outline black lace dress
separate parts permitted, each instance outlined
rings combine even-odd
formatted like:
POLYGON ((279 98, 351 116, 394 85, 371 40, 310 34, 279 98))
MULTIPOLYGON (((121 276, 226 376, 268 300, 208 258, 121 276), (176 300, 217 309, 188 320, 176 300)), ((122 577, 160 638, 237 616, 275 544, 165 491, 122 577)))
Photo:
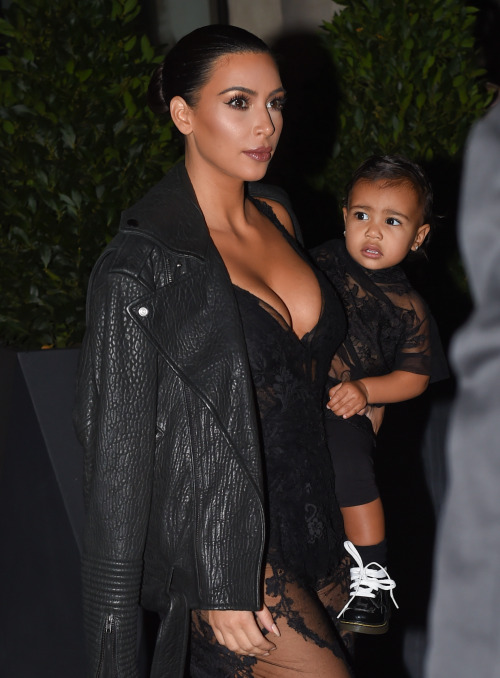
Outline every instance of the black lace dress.
MULTIPOLYGON (((344 556, 343 542, 345 538, 342 517, 334 494, 334 475, 324 433, 323 416, 325 382, 333 352, 345 334, 345 318, 340 301, 328 281, 317 271, 323 302, 321 314, 316 326, 300 339, 276 310, 249 292, 234 286, 243 325, 260 418, 268 517, 265 594, 273 598, 267 601, 278 627, 283 619, 302 637, 341 656, 342 650, 331 632, 348 589, 348 569, 344 556), (303 610, 291 590, 315 593, 329 586, 329 599, 321 603, 329 614, 329 629, 320 626, 303 610)), ((194 623, 191 676, 253 676, 254 658, 237 656, 214 644, 211 631, 201 617, 194 623)), ((301 256, 306 256, 301 248, 279 223, 265 204, 259 203, 259 209, 265 212, 301 256)))

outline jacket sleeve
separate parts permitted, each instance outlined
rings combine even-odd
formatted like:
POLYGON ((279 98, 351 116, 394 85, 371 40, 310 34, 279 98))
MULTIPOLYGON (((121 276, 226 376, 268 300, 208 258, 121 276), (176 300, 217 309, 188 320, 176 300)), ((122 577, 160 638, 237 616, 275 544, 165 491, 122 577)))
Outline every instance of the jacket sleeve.
POLYGON ((107 274, 105 261, 94 276, 89 296, 87 327, 81 356, 75 413, 75 426, 85 449, 84 467, 86 515, 82 572, 84 615, 88 660, 88 678, 118 674, 122 678, 134 678, 138 675, 136 661, 137 613, 151 494, 156 425, 156 355, 128 311, 128 305, 147 291, 137 280, 120 273, 107 274))

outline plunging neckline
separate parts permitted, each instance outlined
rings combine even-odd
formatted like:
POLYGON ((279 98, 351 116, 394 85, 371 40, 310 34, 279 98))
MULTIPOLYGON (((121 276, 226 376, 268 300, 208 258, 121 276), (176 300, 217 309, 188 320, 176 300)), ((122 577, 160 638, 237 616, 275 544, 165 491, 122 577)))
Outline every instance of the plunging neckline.
MULTIPOLYGON (((319 281, 316 275, 315 276, 320 290, 321 300, 321 310, 317 321, 314 326, 300 337, 298 335, 290 324, 286 320, 282 314, 273 306, 259 297, 259 296, 240 286, 234 283, 232 283, 233 288, 244 293, 254 300, 260 308, 262 308, 267 315, 272 318, 277 325, 285 332, 288 334, 293 334, 296 339, 301 343, 305 343, 308 338, 313 335, 321 321, 323 316, 324 306, 324 300, 323 295, 319 281)), ((311 268, 312 272, 315 274, 313 269, 311 268)))
POLYGON ((315 278, 318 286, 321 298, 321 307, 319 316, 314 326, 299 337, 291 325, 287 321, 283 315, 273 306, 254 293, 238 285, 231 280, 232 287, 241 291, 250 297, 287 333, 292 333, 297 340, 302 343, 315 332, 322 318, 325 304, 322 288, 316 272, 312 266, 305 260, 297 246, 297 242, 279 220, 272 208, 267 202, 256 197, 249 198, 261 213, 277 228, 299 258, 309 267, 315 278))

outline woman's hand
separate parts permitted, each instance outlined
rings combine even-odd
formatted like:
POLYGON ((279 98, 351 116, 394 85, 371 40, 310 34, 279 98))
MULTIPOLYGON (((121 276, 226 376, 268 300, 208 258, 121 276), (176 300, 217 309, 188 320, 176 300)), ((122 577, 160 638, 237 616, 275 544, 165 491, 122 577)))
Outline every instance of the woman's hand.
POLYGON ((342 382, 333 387, 329 391, 330 400, 327 405, 336 415, 344 418, 348 418, 356 414, 364 415, 368 402, 368 393, 366 388, 361 380, 351 381, 342 382))
POLYGON ((208 615, 208 620, 219 643, 235 653, 253 656, 266 656, 277 647, 263 635, 256 620, 258 620, 262 626, 270 632, 279 637, 280 633, 268 608, 264 605, 261 610, 255 613, 251 611, 219 610, 209 610, 208 615))

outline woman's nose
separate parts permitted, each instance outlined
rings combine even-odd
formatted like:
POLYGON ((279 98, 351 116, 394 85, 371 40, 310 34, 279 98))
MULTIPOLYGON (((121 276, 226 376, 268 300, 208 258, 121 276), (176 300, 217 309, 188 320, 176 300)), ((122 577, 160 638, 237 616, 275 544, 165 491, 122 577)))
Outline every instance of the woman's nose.
POLYGON ((272 118, 271 112, 267 107, 260 111, 256 126, 258 132, 262 131, 266 136, 272 136, 276 129, 275 125, 272 118))

